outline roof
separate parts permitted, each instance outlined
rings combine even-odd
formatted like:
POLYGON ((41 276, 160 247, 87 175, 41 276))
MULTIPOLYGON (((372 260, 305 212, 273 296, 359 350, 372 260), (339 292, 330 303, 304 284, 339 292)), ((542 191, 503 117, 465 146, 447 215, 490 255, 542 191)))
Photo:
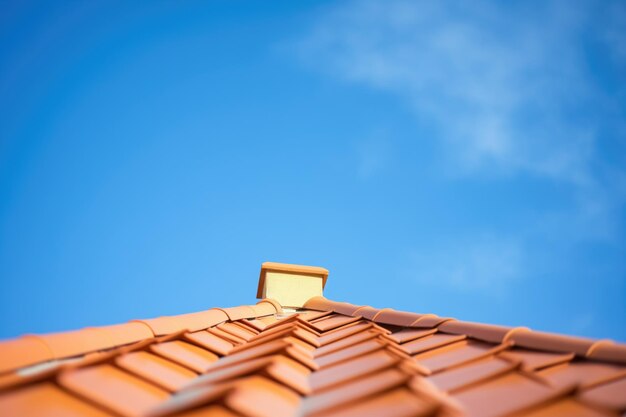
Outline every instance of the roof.
POLYGON ((516 328, 468 322, 438 316, 362 306, 313 297, 298 311, 285 311, 277 301, 265 298, 254 305, 213 309, 196 313, 133 321, 124 324, 46 335, 29 335, 0 343, 0 415, 5 416, 260 416, 485 416, 616 416, 626 412, 626 345, 606 340, 599 341, 516 328))

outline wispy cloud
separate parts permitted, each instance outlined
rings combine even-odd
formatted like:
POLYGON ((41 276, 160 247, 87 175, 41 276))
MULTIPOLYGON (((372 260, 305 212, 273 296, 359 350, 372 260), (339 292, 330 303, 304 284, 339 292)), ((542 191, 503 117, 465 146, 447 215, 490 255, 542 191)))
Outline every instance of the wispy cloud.
MULTIPOLYGON (((411 266, 426 277, 459 288, 495 288, 493 284, 511 282, 523 274, 521 262, 534 239, 563 246, 577 241, 615 239, 626 201, 626 157, 604 158, 601 154, 612 140, 623 144, 626 139, 626 80, 622 73, 626 66, 626 6, 623 2, 561 1, 531 2, 362 0, 322 9, 307 33, 296 42, 300 58, 310 67, 346 81, 390 93, 405 101, 414 111, 419 122, 436 132, 435 139, 442 145, 447 161, 445 172, 449 179, 522 176, 562 185, 569 190, 572 207, 556 212, 543 212, 530 229, 521 231, 511 239, 491 230, 490 237, 476 236, 466 238, 450 237, 445 245, 412 255, 411 266)), ((358 168, 362 175, 369 175, 380 166, 375 152, 366 150, 358 168)))
MULTIPOLYGON (((327 11, 316 23, 310 33, 300 41, 301 57, 311 65, 350 81, 395 93, 407 100, 422 117, 432 122, 440 131, 441 137, 449 146, 454 165, 469 170, 524 171, 581 184, 590 181, 590 164, 601 122, 591 110, 595 105, 605 108, 611 104, 590 78, 582 37, 595 28, 597 39, 618 56, 626 38, 618 27, 608 28, 600 21, 594 28, 592 3, 551 2, 523 3, 513 6, 495 2, 415 1, 373 1, 354 2, 327 11)), ((614 26, 620 23, 614 19, 609 22, 614 26)))

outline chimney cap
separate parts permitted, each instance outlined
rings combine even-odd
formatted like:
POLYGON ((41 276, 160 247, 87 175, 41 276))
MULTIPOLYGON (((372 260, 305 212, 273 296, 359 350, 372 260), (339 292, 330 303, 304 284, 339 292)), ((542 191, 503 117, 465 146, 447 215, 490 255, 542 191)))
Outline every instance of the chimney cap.
POLYGON ((322 278, 322 288, 324 288, 328 277, 329 271, 326 269, 321 267, 271 262, 264 262, 261 267, 257 294, 257 298, 263 298, 263 290, 265 285, 266 273, 269 272, 276 272, 297 275, 302 275, 322 278))

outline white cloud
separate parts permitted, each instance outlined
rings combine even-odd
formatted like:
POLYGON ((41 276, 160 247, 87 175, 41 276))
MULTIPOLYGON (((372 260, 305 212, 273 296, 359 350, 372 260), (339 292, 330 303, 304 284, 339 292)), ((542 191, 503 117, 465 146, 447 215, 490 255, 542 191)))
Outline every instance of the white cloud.
MULTIPOLYGON (((339 77, 399 95, 410 103, 423 119, 430 120, 439 130, 455 166, 471 171, 486 169, 499 172, 522 171, 579 184, 590 182, 590 160, 593 156, 599 122, 589 110, 594 105, 605 106, 609 104, 588 77, 588 67, 582 46, 583 36, 588 36, 591 3, 552 2, 524 3, 516 6, 492 2, 419 1, 370 0, 353 2, 328 10, 319 17, 310 33, 299 42, 299 54, 308 64, 339 77)), ((599 39, 610 39, 610 44, 623 49, 625 37, 603 26, 599 39)))
MULTIPOLYGON (((415 112, 418 120, 434 129, 447 157, 447 172, 455 177, 497 177, 521 175, 565 185, 575 205, 563 211, 542 213, 528 230, 508 231, 513 239, 502 236, 449 237, 441 246, 411 255, 411 268, 422 276, 455 288, 470 288, 494 291, 522 275, 522 260, 537 241, 563 246, 577 241, 622 239, 619 233, 626 197, 626 158, 604 158, 599 149, 606 135, 623 142, 626 134, 624 103, 626 88, 618 71, 625 68, 626 6, 619 2, 568 1, 516 2, 435 0, 431 1, 364 0, 345 3, 324 9, 316 16, 310 29, 297 43, 298 56, 310 67, 334 77, 392 94, 405 101, 415 112), (605 67, 612 60, 615 74, 609 74, 608 89, 593 71, 594 59, 600 59, 605 67), (590 51, 601 56, 590 59, 590 51)), ((360 162, 359 170, 364 176, 374 172, 380 164, 368 150, 360 162)))

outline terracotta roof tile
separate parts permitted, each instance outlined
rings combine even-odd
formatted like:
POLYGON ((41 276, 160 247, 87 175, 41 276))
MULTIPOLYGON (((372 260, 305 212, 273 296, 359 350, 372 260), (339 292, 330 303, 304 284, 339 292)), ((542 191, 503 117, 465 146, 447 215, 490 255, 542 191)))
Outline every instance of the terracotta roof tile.
POLYGON ((181 323, 183 329, 190 331, 196 331, 204 329, 226 321, 229 318, 225 316, 223 311, 216 309, 211 309, 205 311, 174 316, 177 321, 181 323))
POLYGON ((34 336, 23 336, 17 339, 0 342, 0 373, 20 368, 26 366, 51 360, 54 358, 53 353, 44 341, 34 336))
POLYGON ((406 374, 395 369, 388 369, 388 370, 370 375, 340 386, 333 390, 328 390, 322 393, 308 397, 304 400, 302 411, 305 416, 320 414, 322 412, 345 405, 364 398, 370 398, 376 394, 400 386, 406 382, 409 378, 406 374))
POLYGON ((507 373, 516 368, 518 364, 491 356, 479 361, 478 361, 427 377, 432 382, 440 389, 444 391, 454 391, 472 384, 493 378, 493 377, 507 373))
POLYGON ((537 372, 538 375, 546 379, 552 385, 556 387, 565 387, 573 384, 583 387, 590 387, 597 384, 610 381, 626 375, 626 367, 610 364, 598 362, 584 361, 579 360, 572 362, 550 367, 537 372))
POLYGON ((402 344, 423 337, 436 333, 437 329, 426 329, 428 330, 407 328, 393 333, 388 336, 397 343, 402 344))
POLYGON ((465 407, 469 416, 480 416, 485 417, 501 415, 530 408, 535 405, 546 401, 558 394, 556 391, 516 372, 512 372, 498 378, 493 379, 488 382, 470 387, 455 394, 455 398, 465 407))
POLYGON ((531 331, 533 330, 459 321, 450 318, 342 303, 315 296, 299 311, 284 310, 275 300, 264 299, 255 305, 205 311, 48 335, 34 335, 0 343, 0 415, 103 415, 160 417, 173 416, 366 416, 391 415, 452 417, 457 416, 615 416, 626 411, 624 401, 626 370, 626 345, 531 331))
POLYGON ((309 379, 311 371, 310 369, 295 361, 285 356, 277 356, 270 362, 266 369, 267 374, 277 381, 303 395, 310 394, 311 390, 309 379))
POLYGON ((371 323, 360 322, 350 326, 346 326, 333 332, 327 333, 320 336, 319 341, 322 346, 342 339, 346 337, 363 331, 367 329, 373 328, 371 323))
POLYGON ((114 342, 110 339, 107 331, 100 328, 87 328, 81 330, 66 332, 41 335, 35 336, 44 342, 52 352, 55 359, 65 358, 99 350, 107 349, 114 346, 114 342))
POLYGON ((0 410, 4 416, 28 416, 41 417, 45 416, 84 417, 106 417, 112 415, 79 399, 65 392, 51 383, 42 383, 33 385, 13 393, 0 394, 0 410))
POLYGON ((186 339, 207 349, 219 355, 226 355, 232 351, 234 344, 228 340, 220 337, 208 331, 204 330, 199 332, 187 333, 184 336, 186 339))
POLYGON ((434 415, 438 404, 420 398, 406 388, 398 388, 393 390, 353 404, 323 413, 325 417, 377 417, 384 416, 407 417, 424 417, 434 415))
POLYGON ((415 313, 399 311, 391 309, 382 309, 377 315, 373 317, 373 321, 380 323, 390 324, 399 326, 404 327, 409 326, 416 321, 425 315, 415 313))
POLYGON ((275 382, 259 376, 255 376, 241 382, 234 387, 232 393, 226 397, 225 402, 228 407, 235 411, 251 417, 288 417, 296 415, 297 411, 300 407, 301 399, 299 395, 275 382))
POLYGON ((354 316, 360 316, 369 320, 373 320, 373 319, 377 314, 381 312, 381 309, 374 308, 370 306, 363 306, 361 307, 360 307, 351 314, 354 316))
POLYGON ((385 345, 381 341, 374 339, 370 339, 353 345, 324 356, 315 359, 315 363, 322 369, 344 361, 350 359, 378 350, 383 349, 385 345))
POLYGON ((190 411, 179 414, 177 414, 177 417, 237 417, 241 415, 236 414, 222 406, 215 405, 190 411))
POLYGON ((337 385, 349 380, 363 376, 373 372, 388 368, 396 364, 399 360, 392 355, 383 351, 378 351, 344 362, 328 368, 321 369, 311 374, 310 383, 311 381, 311 387, 314 392, 322 390, 334 385, 337 385))
POLYGON ((446 333, 459 334, 463 334, 473 338, 493 343, 501 343, 507 341, 514 333, 528 331, 528 328, 520 327, 516 328, 478 323, 459 321, 454 320, 442 323, 438 328, 438 330, 446 333))
POLYGON ((332 353, 352 346, 358 343, 378 337, 380 333, 371 330, 367 330, 347 336, 334 342, 318 348, 314 352, 314 357, 318 358, 332 353))
POLYGON ((603 341, 604 343, 594 349, 593 346, 590 350, 587 355, 589 358, 624 364, 626 364, 626 345, 621 344, 617 345, 613 343, 607 343, 603 341))
POLYGON ((533 350, 513 348, 500 354, 501 357, 506 358, 513 361, 517 361, 521 362, 522 366, 525 370, 533 371, 572 360, 576 356, 572 353, 559 353, 545 352, 533 350))
POLYGON ((126 370, 152 382, 157 385, 169 391, 175 392, 183 387, 197 377, 197 373, 170 361, 145 351, 138 351, 119 356, 115 361, 118 366, 126 370))
POLYGON ((403 350, 410 354, 416 354, 453 343, 466 339, 465 335, 434 334, 429 336, 428 336, 402 344, 403 350))
POLYGON ((182 412, 198 411, 210 406, 215 402, 221 400, 232 391, 234 384, 230 383, 224 384, 198 386, 191 390, 183 390, 171 396, 165 400, 160 402, 149 410, 145 415, 149 417, 158 417, 174 415, 178 415, 182 412))
POLYGON ((621 413, 626 411, 626 377, 624 377, 619 379, 599 385, 589 389, 583 390, 578 396, 581 401, 603 408, 613 410, 621 413))
POLYGON ((179 340, 169 342, 154 344, 149 347, 155 353, 165 358, 169 359, 194 371, 201 373, 206 372, 214 362, 218 360, 218 356, 207 350, 179 340))
POLYGON ((216 336, 225 340, 229 341, 235 345, 245 344, 246 340, 229 332, 227 332, 223 330, 216 327, 211 328, 207 329, 208 332, 216 336))
POLYGON ((574 353, 581 356, 585 356, 595 341, 590 339, 533 331, 524 331, 512 334, 509 340, 517 346, 533 349, 542 350, 553 352, 561 352, 574 353))
POLYGON ((545 404, 534 409, 514 415, 513 417, 615 417, 617 415, 589 407, 571 398, 565 398, 552 403, 545 404))
POLYGON ((107 333, 107 337, 112 343, 110 347, 126 345, 144 340, 153 338, 154 334, 148 326, 142 323, 134 322, 125 323, 116 325, 104 326, 100 328, 107 333))
POLYGON ((127 417, 131 417, 145 415, 149 410, 168 398, 168 392, 110 365, 102 365, 64 372, 59 377, 59 383, 65 388, 101 406, 127 417))
POLYGON ((357 321, 361 318, 355 317, 339 315, 333 315, 335 316, 324 317, 317 321, 312 322, 311 324, 317 331, 324 332, 341 327, 347 324, 349 324, 357 321))
POLYGON ((251 340, 255 334, 254 332, 247 330, 239 326, 234 323, 225 323, 218 326, 217 325, 217 329, 221 330, 230 334, 237 337, 237 338, 242 339, 245 343, 251 340))
POLYGON ((185 330, 184 324, 172 316, 166 316, 157 318, 138 320, 134 320, 131 322, 142 324, 148 327, 152 332, 154 336, 161 336, 185 330))
POLYGON ((413 357, 418 363, 434 373, 492 355, 507 347, 503 345, 496 345, 480 342, 473 340, 464 340, 459 342, 447 345, 437 349, 431 350, 413 357))

